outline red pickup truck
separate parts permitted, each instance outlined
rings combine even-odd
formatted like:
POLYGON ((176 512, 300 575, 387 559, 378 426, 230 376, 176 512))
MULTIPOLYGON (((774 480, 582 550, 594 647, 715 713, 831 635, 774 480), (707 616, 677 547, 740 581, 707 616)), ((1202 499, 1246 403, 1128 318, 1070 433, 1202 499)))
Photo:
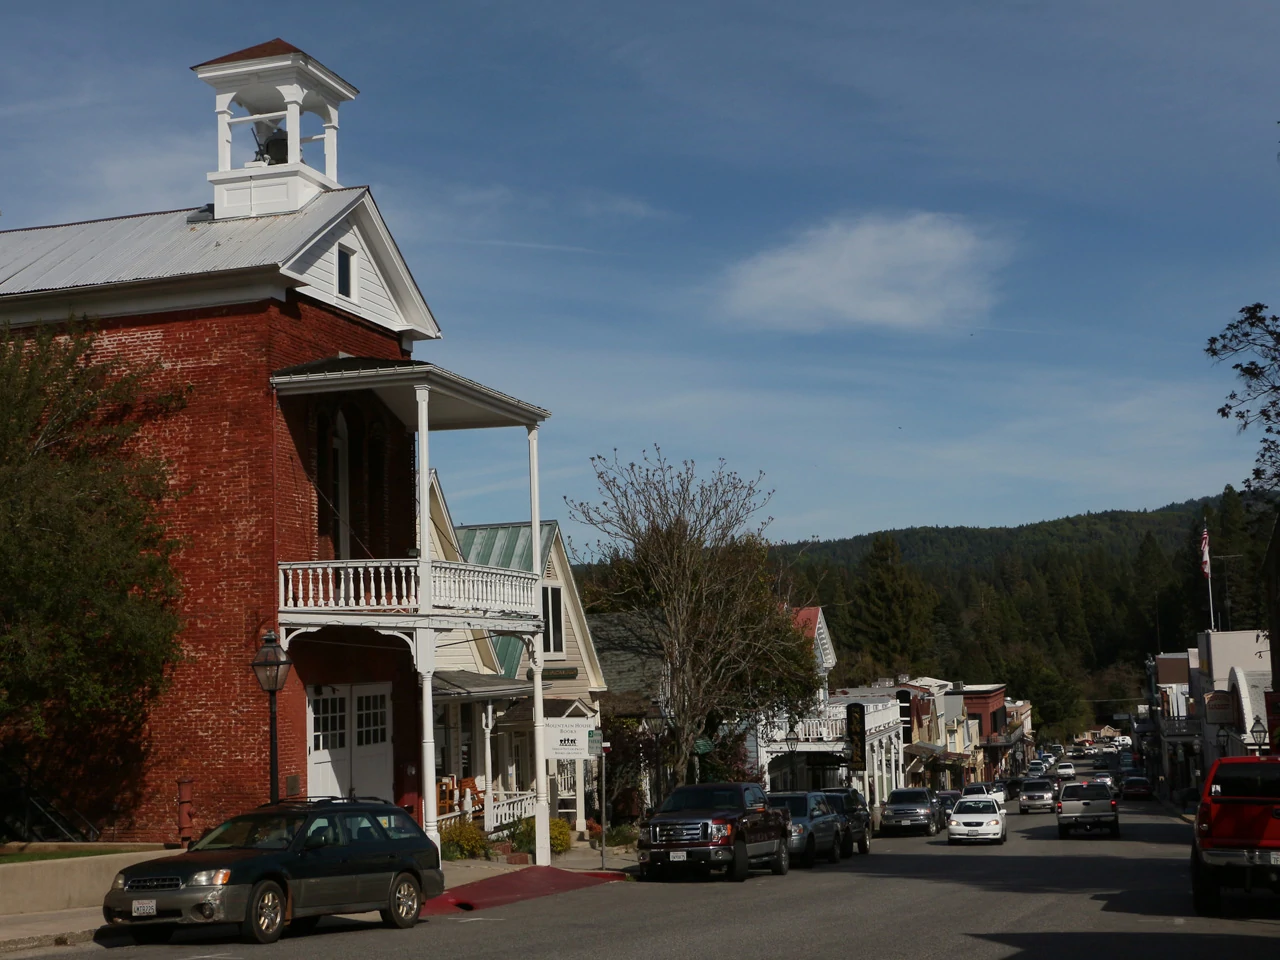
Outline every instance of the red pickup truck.
POLYGON ((1196 818, 1191 863, 1193 900, 1197 913, 1208 916, 1217 915, 1221 909, 1223 887, 1232 887, 1245 889, 1264 888, 1280 893, 1280 756, 1262 757, 1227 757, 1215 762, 1205 783, 1196 818))

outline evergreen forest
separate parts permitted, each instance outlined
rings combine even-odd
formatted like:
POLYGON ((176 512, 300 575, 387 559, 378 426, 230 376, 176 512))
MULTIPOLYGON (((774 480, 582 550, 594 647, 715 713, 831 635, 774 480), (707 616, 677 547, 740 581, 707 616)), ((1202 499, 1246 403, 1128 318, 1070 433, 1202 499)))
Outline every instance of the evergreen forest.
POLYGON ((1201 568, 1201 536, 1205 523, 1209 528, 1215 622, 1220 630, 1265 627, 1260 570, 1276 518, 1275 503, 1257 496, 1243 496, 1229 485, 1219 496, 1187 501, 1148 511, 1107 511, 1009 528, 917 527, 844 539, 778 545, 774 549, 794 580, 793 603, 822 605, 839 656, 831 687, 853 685, 902 674, 927 675, 965 683, 1007 682, 1010 697, 1032 700, 1036 727, 1047 735, 1066 736, 1130 710, 1141 696, 1147 655, 1185 650, 1209 624, 1209 592, 1201 568))

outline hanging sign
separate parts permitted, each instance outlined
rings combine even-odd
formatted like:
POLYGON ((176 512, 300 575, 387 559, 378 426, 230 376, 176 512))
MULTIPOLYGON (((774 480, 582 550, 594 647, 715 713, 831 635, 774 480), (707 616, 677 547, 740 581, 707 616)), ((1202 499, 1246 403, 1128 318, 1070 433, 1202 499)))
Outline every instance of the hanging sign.
POLYGON ((852 772, 862 772, 866 770, 865 742, 865 704, 858 702, 852 702, 846 706, 846 735, 849 745, 849 754, 848 769, 852 772))
POLYGON ((1208 724, 1231 725, 1235 720, 1235 710, 1234 703, 1231 693, 1226 691, 1216 691, 1205 694, 1205 713, 1204 718, 1208 724))
POLYGON ((545 755, 548 760, 575 760, 588 758, 588 736, 596 721, 590 718, 559 718, 545 720, 544 737, 545 755))

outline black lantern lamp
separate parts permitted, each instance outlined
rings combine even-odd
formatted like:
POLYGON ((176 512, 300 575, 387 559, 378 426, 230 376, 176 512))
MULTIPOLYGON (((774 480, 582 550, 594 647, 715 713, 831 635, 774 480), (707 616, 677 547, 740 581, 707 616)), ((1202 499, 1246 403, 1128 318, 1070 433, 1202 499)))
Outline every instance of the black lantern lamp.
POLYGON ((1254 722, 1250 729, 1250 736, 1256 748, 1260 751, 1263 747, 1267 745, 1268 737, 1267 729, 1260 716, 1255 716, 1254 722))
POLYGON ((1225 726, 1219 726, 1216 737, 1219 756, 1226 756, 1230 740, 1230 736, 1225 726))
POLYGON ((789 731, 784 739, 790 760, 791 775, 793 783, 792 789, 799 789, 798 776, 796 770, 796 753, 800 740, 799 734, 793 726, 789 731))
POLYGON ((270 802, 275 803, 279 802, 278 770, 277 715, 276 695, 285 685, 292 665, 275 632, 268 630, 264 635, 262 645, 251 665, 262 689, 269 694, 270 714, 270 802))

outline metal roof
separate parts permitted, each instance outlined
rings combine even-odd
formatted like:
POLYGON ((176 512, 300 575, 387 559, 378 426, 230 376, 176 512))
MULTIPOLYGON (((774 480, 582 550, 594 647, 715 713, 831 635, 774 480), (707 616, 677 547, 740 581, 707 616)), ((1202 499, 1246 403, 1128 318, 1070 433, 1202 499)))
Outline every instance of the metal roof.
POLYGON ((324 191, 298 211, 268 216, 188 222, 188 217, 203 208, 188 209, 0 232, 0 297, 272 267, 278 268, 359 203, 369 191, 365 186, 324 191))
MULTIPOLYGON (((527 571, 531 569, 532 559, 530 523, 523 524, 467 525, 456 527, 461 551, 467 562, 480 565, 527 571)), ((557 521, 542 521, 542 531, 540 554, 544 564, 549 555, 558 527, 557 521)))

